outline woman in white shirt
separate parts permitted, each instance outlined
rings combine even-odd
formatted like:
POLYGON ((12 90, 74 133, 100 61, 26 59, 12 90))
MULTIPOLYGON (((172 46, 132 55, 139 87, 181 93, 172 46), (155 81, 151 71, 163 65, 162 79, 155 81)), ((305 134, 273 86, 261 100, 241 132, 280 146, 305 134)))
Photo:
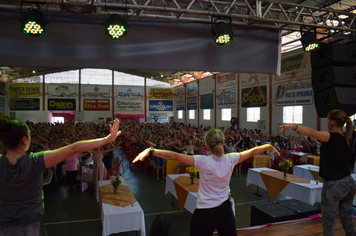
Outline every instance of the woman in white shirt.
POLYGON ((234 153, 224 154, 224 148, 225 138, 222 132, 217 129, 210 129, 205 136, 205 142, 210 155, 196 155, 192 156, 165 150, 161 150, 149 148, 140 153, 133 162, 140 160, 143 161, 146 156, 153 155, 170 160, 176 160, 190 166, 195 166, 199 171, 200 178, 196 209, 192 217, 190 233, 191 236, 211 236, 215 228, 218 230, 220 236, 229 236, 236 235, 236 230, 235 221, 229 198, 229 184, 233 169, 236 164, 240 163, 253 156, 268 150, 278 152, 272 145, 268 144, 260 146, 238 153, 234 153))

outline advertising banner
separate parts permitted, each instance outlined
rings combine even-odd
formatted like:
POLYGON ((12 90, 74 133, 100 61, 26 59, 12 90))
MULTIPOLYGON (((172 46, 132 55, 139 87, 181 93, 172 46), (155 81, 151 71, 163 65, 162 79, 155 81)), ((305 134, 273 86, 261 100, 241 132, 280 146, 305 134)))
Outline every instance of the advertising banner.
POLYGON ((48 99, 48 110, 76 110, 76 100, 74 99, 48 99))
POLYGON ((173 99, 173 88, 149 88, 149 99, 173 99))
POLYGON ((75 97, 76 95, 76 85, 72 85, 68 84, 69 85, 57 84, 49 84, 48 83, 47 88, 48 97, 75 97))
POLYGON ((236 106, 236 91, 234 90, 227 91, 223 90, 220 94, 219 92, 218 103, 218 108, 232 107, 236 106))
POLYGON ((12 97, 39 97, 40 95, 40 85, 38 84, 9 84, 9 96, 12 97))
POLYGON ((40 99, 38 98, 10 98, 10 110, 40 110, 40 99))
POLYGON ((177 99, 176 102, 176 110, 184 110, 185 108, 185 102, 183 98, 179 98, 181 99, 177 99))
POLYGON ((86 111, 109 111, 110 109, 110 100, 108 99, 84 99, 83 102, 83 110, 86 111))
POLYGON ((214 107, 214 94, 212 93, 208 93, 210 94, 206 94, 200 95, 200 109, 213 109, 214 107))
POLYGON ((6 109, 6 97, 4 96, 0 96, 0 110, 5 111, 6 109))
POLYGON ((111 95, 111 88, 110 86, 106 86, 90 85, 83 85, 83 96, 86 97, 107 97, 111 95))
POLYGON ((240 76, 241 83, 241 87, 248 87, 260 85, 266 85, 268 80, 269 76, 268 74, 264 74, 248 73, 241 73, 240 76))
POLYGON ((249 88, 242 89, 241 97, 242 103, 242 107, 262 107, 267 105, 267 101, 266 97, 267 87, 265 86, 261 86, 257 87, 249 88))
POLYGON ((197 108, 197 96, 192 96, 194 97, 189 97, 187 100, 187 109, 190 110, 196 110, 197 108))
POLYGON ((123 86, 122 86, 117 86, 116 89, 116 93, 119 99, 122 100, 136 100, 144 98, 142 97, 144 96, 142 87, 123 86))
POLYGON ((149 116, 150 116, 150 120, 158 120, 158 122, 168 122, 168 114, 166 113, 150 113, 149 116))
POLYGON ((0 81, 0 96, 5 96, 6 94, 6 83, 0 81))
POLYGON ((290 85, 286 83, 282 84, 276 84, 276 92, 275 96, 276 100, 277 100, 275 104, 277 106, 300 105, 309 105, 313 104, 313 93, 311 80, 304 80, 300 82, 296 81, 290 85))
POLYGON ((235 89, 236 85, 236 73, 230 73, 228 74, 224 74, 218 75, 218 82, 217 80, 218 86, 218 90, 227 89, 231 89, 231 90, 235 89))
POLYGON ((149 100, 149 111, 173 111, 173 101, 171 100, 149 100))
POLYGON ((116 103, 116 109, 119 110, 143 110, 143 103, 144 102, 135 100, 133 101, 121 100, 117 100, 116 103))

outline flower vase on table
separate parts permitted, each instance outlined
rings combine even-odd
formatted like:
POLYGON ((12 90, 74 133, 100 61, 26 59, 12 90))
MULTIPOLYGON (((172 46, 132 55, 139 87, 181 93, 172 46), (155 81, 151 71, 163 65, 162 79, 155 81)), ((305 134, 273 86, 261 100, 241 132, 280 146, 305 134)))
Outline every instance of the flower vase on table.
POLYGON ((291 168, 293 163, 292 162, 291 160, 287 159, 283 159, 283 161, 282 161, 278 164, 281 169, 281 171, 285 172, 284 173, 284 177, 287 177, 287 173, 289 169, 290 168, 291 168))
POLYGON ((119 176, 110 176, 110 180, 113 187, 113 193, 116 194, 118 193, 118 189, 119 185, 123 182, 123 178, 121 176, 117 177, 119 176))
POLYGON ((198 171, 199 170, 193 167, 187 167, 186 169, 189 173, 190 178, 191 180, 191 184, 194 184, 195 182, 195 178, 198 171))

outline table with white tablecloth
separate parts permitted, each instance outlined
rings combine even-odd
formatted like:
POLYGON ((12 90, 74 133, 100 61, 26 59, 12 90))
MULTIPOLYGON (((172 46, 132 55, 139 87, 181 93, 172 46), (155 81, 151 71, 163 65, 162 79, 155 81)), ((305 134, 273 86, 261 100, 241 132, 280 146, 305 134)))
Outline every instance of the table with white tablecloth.
MULTIPOLYGON (((321 193, 323 184, 321 183, 316 184, 316 181, 308 180, 309 183, 297 183, 291 182, 286 185, 279 193, 294 198, 312 205, 316 202, 321 202, 321 193)), ((254 184, 268 191, 264 182, 261 176, 261 171, 277 171, 272 169, 266 168, 249 168, 247 176, 247 185, 254 184)), ((273 183, 273 178, 269 184, 273 183)), ((282 177, 283 173, 280 172, 282 177)))
MULTIPOLYGON (((142 236, 146 236, 145 227, 145 223, 144 214, 140 205, 137 201, 127 206, 123 207, 102 203, 101 210, 101 217, 103 230, 101 235, 106 236, 115 233, 131 231, 140 231, 142 236)), ((106 185, 111 184, 107 179, 102 181, 98 181, 98 186, 99 188, 106 185)), ((121 185, 127 185, 125 181, 121 185)))
MULTIPOLYGON (((178 197, 174 183, 174 179, 179 178, 177 177, 184 176, 189 177, 189 174, 175 174, 171 175, 167 175, 165 191, 165 193, 166 195, 169 191, 177 200, 178 198, 178 197)), ((194 210, 196 209, 197 201, 197 192, 188 192, 187 197, 184 204, 184 208, 186 209, 193 214, 194 210)), ((234 200, 235 199, 231 198, 232 204, 232 208, 234 215, 235 213, 234 200)))
POLYGON ((293 168, 293 175, 299 176, 307 179, 314 180, 318 180, 320 179, 315 177, 318 177, 319 170, 319 166, 318 166, 307 164, 303 165, 295 165, 293 168))

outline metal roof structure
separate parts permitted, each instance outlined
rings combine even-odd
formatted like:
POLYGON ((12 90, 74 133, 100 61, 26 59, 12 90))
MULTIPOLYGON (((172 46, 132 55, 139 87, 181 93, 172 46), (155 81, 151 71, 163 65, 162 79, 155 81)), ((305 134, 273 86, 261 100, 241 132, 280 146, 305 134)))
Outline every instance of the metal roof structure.
MULTIPOLYGON (((70 15, 82 14, 93 16, 107 16, 114 13, 124 15, 128 18, 137 18, 141 20, 156 19, 162 19, 170 21, 177 21, 211 23, 215 22, 222 18, 231 18, 231 24, 251 28, 277 29, 282 30, 282 53, 300 48, 301 27, 303 32, 315 28, 320 41, 343 43, 354 43, 356 33, 356 0, 293 0, 283 1, 261 0, 142 0, 108 0, 104 1, 82 0, 33 0, 29 1, 7 0, 0 0, 0 12, 13 11, 21 12, 34 8, 56 14, 55 20, 59 20, 75 23, 76 19, 70 15)), ((123 72, 167 82, 176 85, 205 77, 214 72, 198 71, 164 71, 142 70, 127 70, 123 72)), ((33 75, 32 71, 36 70, 36 74, 54 73, 78 68, 26 68, 20 67, 10 68, 5 65, 0 65, 0 75, 3 81, 8 81, 33 75)))

